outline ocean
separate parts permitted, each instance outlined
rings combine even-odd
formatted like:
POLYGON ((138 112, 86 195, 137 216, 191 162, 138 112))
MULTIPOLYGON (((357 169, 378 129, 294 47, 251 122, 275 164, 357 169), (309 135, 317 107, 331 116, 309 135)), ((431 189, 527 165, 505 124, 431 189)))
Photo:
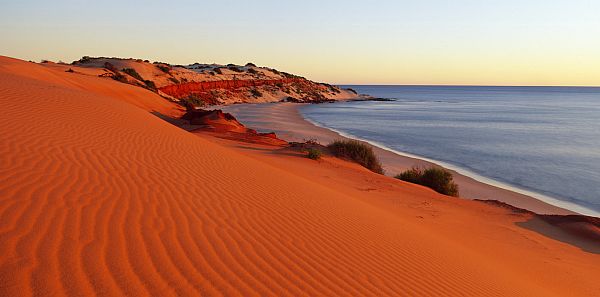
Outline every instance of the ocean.
POLYGON ((555 205, 589 215, 600 216, 600 88, 582 87, 494 87, 472 86, 343 86, 374 97, 392 99, 394 101, 373 101, 343 102, 328 104, 306 105, 299 110, 305 118, 319 125, 400 153, 416 156, 451 168, 481 181, 530 195, 555 205))

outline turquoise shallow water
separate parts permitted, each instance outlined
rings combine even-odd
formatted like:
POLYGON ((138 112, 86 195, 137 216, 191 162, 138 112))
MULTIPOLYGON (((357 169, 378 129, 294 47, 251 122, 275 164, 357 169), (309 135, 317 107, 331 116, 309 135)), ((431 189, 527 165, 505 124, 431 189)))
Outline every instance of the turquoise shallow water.
POLYGON ((371 101, 310 105, 301 108, 301 113, 308 119, 320 125, 370 141, 381 144, 388 148, 438 161, 517 188, 538 193, 565 202, 564 207, 574 204, 581 207, 578 211, 597 216, 600 212, 600 88, 558 87, 473 87, 451 86, 349 86, 362 93, 377 97, 395 99, 390 102, 371 101))

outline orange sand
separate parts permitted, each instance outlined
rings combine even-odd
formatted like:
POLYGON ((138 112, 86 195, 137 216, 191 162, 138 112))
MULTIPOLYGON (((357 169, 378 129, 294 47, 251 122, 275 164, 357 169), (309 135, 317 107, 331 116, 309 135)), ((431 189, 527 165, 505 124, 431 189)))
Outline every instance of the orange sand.
MULTIPOLYGON (((317 162, 284 151, 232 141, 186 132, 149 113, 178 114, 167 101, 145 90, 87 74, 65 73, 61 66, 41 65, 0 57, 0 200, 0 296, 60 295, 245 296, 325 295, 330 296, 452 296, 599 296, 600 256, 520 226, 531 219, 525 215, 510 214, 508 210, 476 202, 445 197, 424 188, 368 172, 354 164, 330 158, 317 162)), ((535 228, 552 228, 538 221, 535 228)))

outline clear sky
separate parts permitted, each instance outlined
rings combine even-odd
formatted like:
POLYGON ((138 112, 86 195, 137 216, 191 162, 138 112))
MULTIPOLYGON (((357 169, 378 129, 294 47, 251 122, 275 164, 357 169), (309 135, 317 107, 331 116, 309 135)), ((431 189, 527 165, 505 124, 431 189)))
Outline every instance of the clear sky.
POLYGON ((72 61, 85 55, 131 57, 183 64, 196 62, 241 64, 250 62, 305 76, 310 79, 342 84, 456 84, 479 85, 600 85, 600 0, 510 0, 496 1, 486 0, 336 1, 319 0, 288 1, 278 0, 148 1, 18 0, 0 0, 0 54, 35 61, 42 59, 72 61))

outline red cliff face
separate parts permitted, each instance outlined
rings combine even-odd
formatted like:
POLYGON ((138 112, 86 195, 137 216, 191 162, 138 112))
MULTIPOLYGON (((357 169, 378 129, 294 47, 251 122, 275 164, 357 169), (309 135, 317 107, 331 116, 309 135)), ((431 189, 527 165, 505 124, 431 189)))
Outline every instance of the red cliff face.
POLYGON ((171 85, 159 88, 159 90, 169 95, 180 99, 188 97, 191 94, 198 94, 217 89, 221 89, 230 90, 247 87, 255 87, 267 85, 288 84, 300 81, 303 79, 295 78, 286 78, 288 79, 268 80, 225 80, 217 81, 193 82, 171 85))

